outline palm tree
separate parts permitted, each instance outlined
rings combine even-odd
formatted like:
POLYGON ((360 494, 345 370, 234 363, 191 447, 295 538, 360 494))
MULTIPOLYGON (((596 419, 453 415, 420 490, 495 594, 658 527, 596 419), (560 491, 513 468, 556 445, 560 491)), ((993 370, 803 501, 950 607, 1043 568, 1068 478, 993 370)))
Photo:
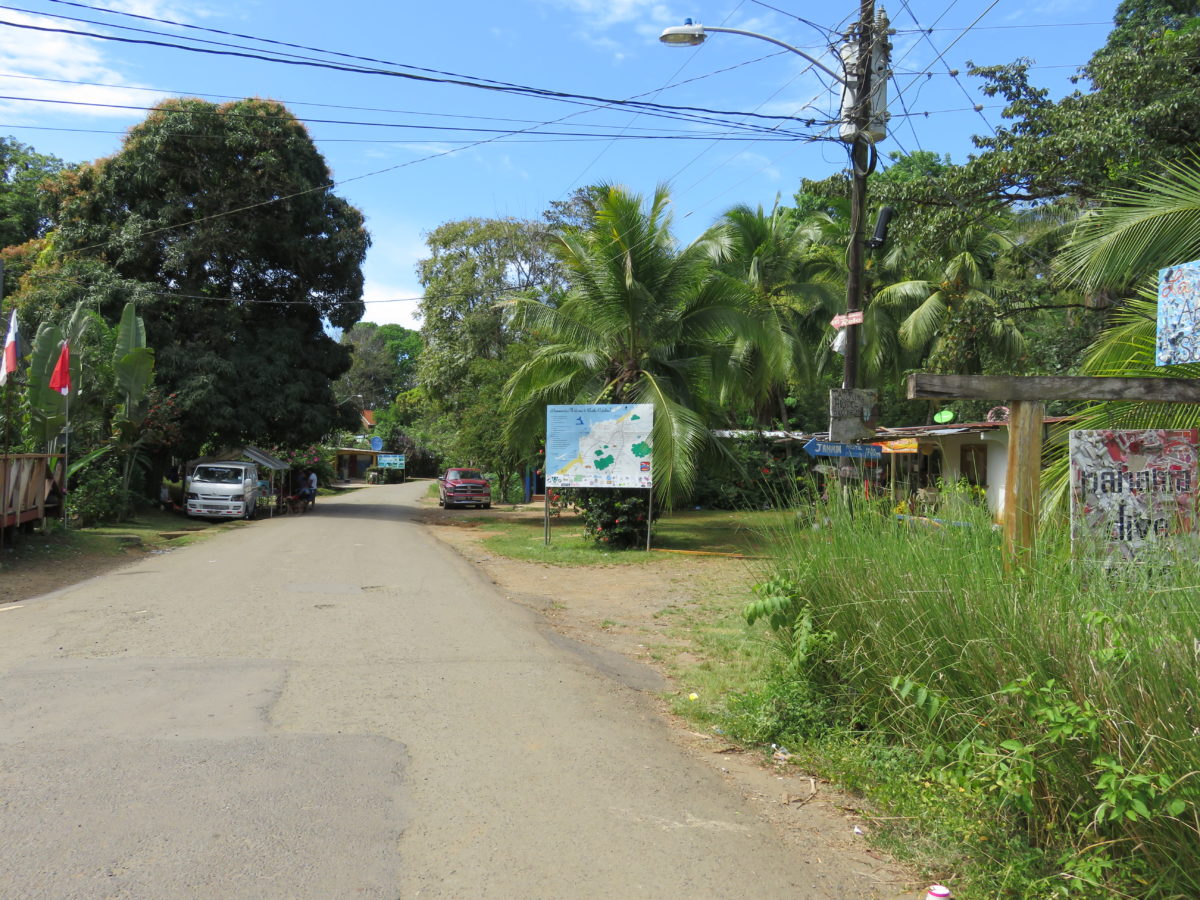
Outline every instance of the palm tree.
MULTIPOLYGON (((710 235, 719 272, 746 283, 760 307, 769 308, 791 340, 791 371, 778 374, 774 381, 764 386, 764 402, 754 411, 759 426, 768 426, 774 418, 787 425, 788 415, 785 400, 790 381, 812 383, 818 375, 817 365, 828 319, 838 311, 844 291, 844 274, 831 264, 818 243, 819 229, 797 215, 795 210, 779 207, 778 197, 769 214, 760 206, 738 205, 726 211, 710 235)), ((765 367, 752 367, 766 374, 765 367)))
POLYGON ((882 288, 875 296, 875 303, 903 317, 898 330, 899 341, 906 348, 928 358, 930 366, 940 371, 974 374, 980 372, 984 346, 1004 358, 1015 358, 1023 351, 1024 341, 1015 324, 1001 313, 999 302, 987 291, 996 257, 1009 247, 1009 240, 984 223, 965 226, 947 242, 944 257, 928 264, 926 277, 898 282, 882 288))
POLYGON ((660 185, 646 208, 642 198, 619 187, 604 186, 598 196, 594 218, 584 227, 564 228, 556 252, 572 287, 556 308, 528 298, 508 303, 522 329, 543 343, 505 385, 506 436, 517 445, 535 431, 547 403, 651 403, 655 410, 653 437, 656 485, 668 503, 684 498, 693 483, 697 456, 710 443, 709 430, 722 408, 765 380, 754 372, 786 372, 787 349, 783 331, 771 308, 760 305, 742 283, 714 272, 712 234, 680 249, 670 234, 667 190, 660 185))

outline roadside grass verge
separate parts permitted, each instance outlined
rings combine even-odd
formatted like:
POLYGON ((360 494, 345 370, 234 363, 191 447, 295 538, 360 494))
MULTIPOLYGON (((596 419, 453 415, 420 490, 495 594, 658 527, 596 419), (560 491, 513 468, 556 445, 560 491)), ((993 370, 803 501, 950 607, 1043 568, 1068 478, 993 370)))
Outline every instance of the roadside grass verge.
POLYGON ((786 744, 799 763, 866 795, 876 813, 876 833, 887 847, 966 896, 1027 898, 1094 897, 1174 898, 1200 896, 1200 745, 1195 734, 1200 721, 1200 566, 1193 552, 1108 571, 1096 563, 1073 562, 1062 530, 1047 533, 1030 568, 1009 576, 1002 568, 998 535, 983 512, 964 506, 946 519, 962 525, 903 522, 882 510, 821 509, 816 530, 788 524, 775 531, 776 554, 745 611, 755 631, 737 638, 731 626, 699 631, 700 645, 730 676, 722 681, 701 669, 680 673, 688 690, 701 694, 701 702, 678 701, 681 710, 740 741, 786 744))
POLYGON ((608 549, 584 537, 580 518, 568 512, 551 518, 551 546, 545 546, 543 519, 531 517, 523 519, 464 517, 464 520, 499 533, 484 539, 483 544, 494 553, 516 559, 566 566, 611 565, 641 565, 661 560, 664 554, 656 553, 655 549, 690 552, 758 556, 764 553, 763 534, 786 519, 787 514, 776 512, 734 512, 710 510, 674 512, 655 521, 650 551, 608 549))
POLYGON ((117 556, 131 549, 150 550, 186 544, 215 529, 236 526, 240 523, 215 522, 193 519, 155 508, 145 508, 127 522, 101 524, 82 528, 66 528, 57 520, 48 521, 43 532, 17 536, 5 549, 4 564, 17 566, 80 555, 117 556))

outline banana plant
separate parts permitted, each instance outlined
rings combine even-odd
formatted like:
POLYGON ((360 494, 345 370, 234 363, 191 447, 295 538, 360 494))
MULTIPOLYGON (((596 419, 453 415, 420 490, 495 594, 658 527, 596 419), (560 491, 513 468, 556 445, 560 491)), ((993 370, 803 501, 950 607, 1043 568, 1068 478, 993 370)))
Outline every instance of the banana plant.
POLYGON ((48 454, 59 452, 64 439, 65 413, 68 401, 77 398, 81 381, 81 355, 78 351, 92 320, 91 314, 83 302, 79 302, 69 319, 65 330, 56 324, 43 323, 39 328, 34 341, 29 370, 29 384, 27 394, 31 422, 39 439, 46 445, 48 454), (49 388, 51 375, 58 360, 64 338, 73 351, 70 357, 70 388, 69 397, 49 388))
POLYGON ((143 426, 149 410, 148 393, 153 382, 154 364, 154 351, 146 345, 146 332, 143 320, 137 315, 135 304, 131 302, 125 305, 118 329, 113 364, 114 376, 121 400, 121 406, 114 420, 112 443, 122 459, 122 497, 129 497, 129 488, 135 469, 144 463, 142 451, 146 438, 143 426))

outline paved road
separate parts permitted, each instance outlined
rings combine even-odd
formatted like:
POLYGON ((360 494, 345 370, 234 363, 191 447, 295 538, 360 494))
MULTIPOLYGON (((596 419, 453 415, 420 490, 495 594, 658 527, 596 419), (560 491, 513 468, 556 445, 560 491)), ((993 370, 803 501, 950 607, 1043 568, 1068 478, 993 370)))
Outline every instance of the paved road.
POLYGON ((46 597, 0 610, 0 898, 207 898, 742 898, 849 898, 869 895, 869 882, 788 844, 712 771, 672 744, 639 687, 654 685, 653 672, 604 664, 547 633, 536 614, 510 602, 414 521, 421 483, 374 488, 318 503, 315 514, 258 522, 46 597))

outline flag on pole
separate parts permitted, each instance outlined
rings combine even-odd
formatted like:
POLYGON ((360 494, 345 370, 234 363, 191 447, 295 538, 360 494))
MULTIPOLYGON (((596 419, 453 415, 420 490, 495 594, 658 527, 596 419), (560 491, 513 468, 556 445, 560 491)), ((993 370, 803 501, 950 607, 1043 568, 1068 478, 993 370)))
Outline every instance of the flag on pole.
POLYGON ((0 385, 4 385, 7 381, 9 374, 17 370, 18 352, 18 342, 17 319, 15 308, 12 313, 10 325, 4 347, 3 360, 0 364, 0 385))
POLYGON ((61 352, 50 378, 49 387, 65 396, 69 393, 71 388, 70 367, 70 358, 69 345, 67 341, 63 341, 61 345, 61 352))

